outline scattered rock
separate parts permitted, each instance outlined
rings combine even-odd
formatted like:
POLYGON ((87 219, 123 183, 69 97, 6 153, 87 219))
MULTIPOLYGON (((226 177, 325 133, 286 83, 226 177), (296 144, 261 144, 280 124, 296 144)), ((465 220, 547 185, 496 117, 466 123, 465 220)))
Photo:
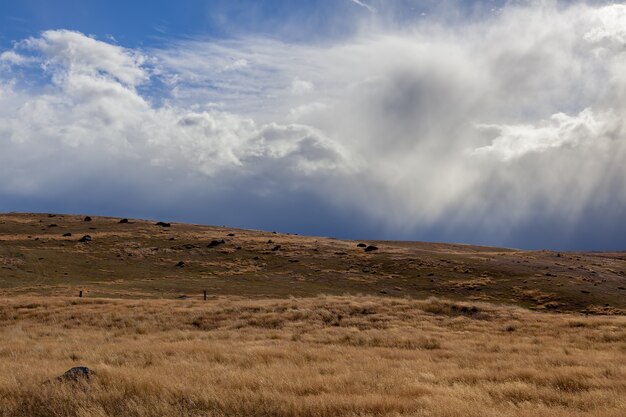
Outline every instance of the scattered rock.
POLYGON ((89 382, 92 377, 92 371, 88 367, 82 366, 74 367, 65 372, 65 373, 57 378, 58 381, 65 382, 76 382, 84 381, 89 382))
POLYGON ((268 244, 272 244, 273 242, 271 239, 267 241, 268 244))
POLYGON ((230 233, 226 236, 230 237, 234 237, 236 235, 234 233, 230 233))
POLYGON ((271 250, 273 251, 277 251, 281 249, 281 245, 277 245, 271 250))
POLYGON ((59 226, 56 224, 51 224, 47 226, 49 227, 47 228, 55 228, 59 226))
POLYGON ((387 291, 383 290, 380 290, 379 293, 382 294, 387 294, 387 291))
POLYGON ((581 293, 585 294, 589 294, 592 292, 585 290, 581 290, 581 293))
POLYGON ((54 214, 48 214, 49 219, 50 218, 53 218, 57 216, 54 214))
POLYGON ((176 266, 177 267, 183 267, 185 266, 185 262, 181 261, 177 263, 176 266))
POLYGON ((123 219, 122 219, 117 223, 121 224, 125 224, 129 223, 129 220, 125 218, 123 219))
POLYGON ((92 241, 92 237, 89 235, 84 235, 83 237, 79 239, 79 242, 83 243, 92 241))
POLYGON ((370 252, 378 250, 378 247, 372 245, 365 247, 365 252, 370 252))
POLYGON ((257 256, 256 256, 252 259, 254 260, 258 260, 261 259, 257 256))
POLYGON ((361 248, 365 248, 368 246, 364 243, 360 243, 356 245, 358 246, 357 247, 361 248))
POLYGON ((61 236, 66 237, 71 237, 72 235, 72 233, 68 233, 70 232, 64 234, 61 236))
POLYGON ((93 219, 89 216, 87 216, 82 220, 86 222, 91 222, 92 220, 93 219))
POLYGON ((167 228, 171 227, 171 224, 169 223, 164 222, 160 221, 156 223, 157 226, 161 226, 162 227, 167 228))
POLYGON ((226 242, 222 239, 223 240, 214 240, 210 242, 207 246, 209 248, 217 247, 218 246, 225 243, 226 242))

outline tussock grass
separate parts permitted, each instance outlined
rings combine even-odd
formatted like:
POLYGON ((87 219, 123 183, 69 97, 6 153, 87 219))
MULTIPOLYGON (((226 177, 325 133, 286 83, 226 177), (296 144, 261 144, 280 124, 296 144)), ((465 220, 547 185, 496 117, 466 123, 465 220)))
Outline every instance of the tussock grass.
POLYGON ((257 300, 228 297, 207 301, 121 300, 17 297, 0 301, 0 416, 270 416, 303 417, 346 416, 467 416, 624 417, 626 408, 626 318, 537 313, 518 308, 476 303, 462 303, 436 299, 420 300, 368 297, 321 296, 312 298, 270 299, 257 300), (71 366, 86 365, 94 371, 93 381, 85 385, 51 382, 71 366))

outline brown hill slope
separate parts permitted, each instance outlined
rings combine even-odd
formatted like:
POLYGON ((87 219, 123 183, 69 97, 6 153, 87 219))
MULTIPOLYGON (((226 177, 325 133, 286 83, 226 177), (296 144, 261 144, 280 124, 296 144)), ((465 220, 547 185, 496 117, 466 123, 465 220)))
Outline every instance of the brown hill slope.
POLYGON ((20 294, 73 295, 82 290, 86 297, 172 298, 183 296, 199 298, 206 289, 209 295, 232 295, 267 297, 307 296, 323 294, 364 294, 423 298, 434 295, 454 299, 467 299, 516 304, 533 308, 600 313, 624 313, 626 309, 626 253, 559 253, 547 251, 525 251, 454 244, 380 241, 364 242, 379 249, 369 252, 356 245, 361 242, 176 223, 168 227, 158 226, 153 221, 133 220, 125 224, 114 218, 94 217, 90 222, 76 215, 19 214, 0 214, 0 297, 20 294), (92 241, 78 242, 85 235, 91 235, 92 241))

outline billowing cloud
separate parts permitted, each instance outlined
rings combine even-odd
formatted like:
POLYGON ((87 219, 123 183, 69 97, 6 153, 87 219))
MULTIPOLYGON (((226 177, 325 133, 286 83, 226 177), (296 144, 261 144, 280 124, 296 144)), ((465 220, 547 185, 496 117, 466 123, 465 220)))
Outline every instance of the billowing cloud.
MULTIPOLYGON (((186 205, 223 198, 230 212, 249 219, 255 211, 264 218, 258 223, 280 225, 286 211, 248 207, 250 201, 298 202, 303 207, 322 203, 343 222, 353 214, 347 233, 360 229, 390 237, 460 240, 496 244, 530 246, 540 242, 561 247, 622 247, 626 241, 617 237, 602 242, 600 234, 626 217, 626 130, 622 116, 626 111, 626 5, 563 5, 536 3, 508 7, 476 20, 454 24, 422 21, 404 30, 386 30, 381 24, 334 44, 294 44, 258 38, 223 41, 187 40, 159 49, 131 50, 70 31, 47 31, 38 37, 19 41, 12 50, 2 51, 4 69, 0 69, 0 176, 0 193, 6 201, 16 196, 32 199, 47 193, 62 197, 95 183, 125 184, 152 204, 157 196, 186 205), (22 86, 15 75, 27 69, 39 86, 22 86)), ((310 215, 291 211, 288 225, 308 223, 310 215)), ((114 195, 105 187, 93 197, 109 204, 114 195)), ((187 211, 165 204, 182 217, 187 211)))

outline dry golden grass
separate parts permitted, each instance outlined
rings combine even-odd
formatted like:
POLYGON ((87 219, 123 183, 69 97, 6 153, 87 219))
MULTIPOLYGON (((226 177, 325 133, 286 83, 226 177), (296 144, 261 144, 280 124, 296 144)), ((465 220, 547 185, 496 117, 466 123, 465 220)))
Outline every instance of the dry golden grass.
POLYGON ((122 300, 18 297, 0 300, 0 416, 445 416, 622 417, 626 415, 626 317, 586 317, 581 315, 538 313, 515 307, 460 303, 433 299, 421 301, 397 298, 323 296, 311 298, 260 300, 226 297, 206 301, 122 300), (85 384, 54 382, 54 378, 73 366, 86 365, 95 372, 92 382, 85 384))

